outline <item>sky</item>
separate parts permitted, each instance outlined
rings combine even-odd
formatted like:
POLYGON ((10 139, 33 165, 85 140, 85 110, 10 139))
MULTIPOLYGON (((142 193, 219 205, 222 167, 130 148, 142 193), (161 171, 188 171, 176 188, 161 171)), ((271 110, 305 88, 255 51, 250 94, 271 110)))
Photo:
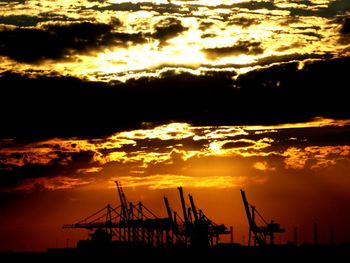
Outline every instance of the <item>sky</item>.
POLYGON ((286 233, 279 235, 275 241, 283 243, 293 239, 293 228, 298 227, 299 242, 312 242, 313 222, 319 223, 320 242, 329 242, 329 226, 334 225, 336 242, 348 242, 350 233, 348 205, 350 201, 350 112, 348 104, 350 53, 350 0, 274 0, 122 1, 66 0, 62 1, 0 0, 0 251, 32 251, 45 250, 49 247, 73 247, 77 240, 87 238, 87 231, 61 229, 63 224, 76 222, 108 204, 117 206, 119 202, 114 180, 120 180, 129 201, 141 201, 161 218, 167 215, 162 200, 166 194, 174 210, 181 211, 176 187, 183 186, 186 194, 191 193, 199 206, 212 221, 234 227, 234 242, 247 243, 248 226, 239 190, 245 188, 248 199, 268 220, 273 219, 287 229, 286 233))

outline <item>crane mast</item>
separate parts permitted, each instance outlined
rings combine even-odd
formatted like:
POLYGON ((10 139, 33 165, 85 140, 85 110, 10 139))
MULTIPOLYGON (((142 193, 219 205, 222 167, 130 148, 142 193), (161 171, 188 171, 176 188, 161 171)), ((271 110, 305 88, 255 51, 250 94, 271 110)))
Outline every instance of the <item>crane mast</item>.
POLYGON ((272 219, 269 224, 262 216, 255 207, 256 206, 249 205, 244 191, 242 189, 240 190, 241 194, 243 203, 245 209, 248 222, 249 226, 249 230, 248 247, 251 243, 251 239, 252 233, 254 238, 254 246, 258 245, 262 246, 269 245, 274 245, 274 239, 275 233, 281 233, 286 231, 282 227, 281 229, 279 224, 276 224, 272 219), (256 218, 257 216, 263 221, 264 225, 258 226, 256 222, 256 218))

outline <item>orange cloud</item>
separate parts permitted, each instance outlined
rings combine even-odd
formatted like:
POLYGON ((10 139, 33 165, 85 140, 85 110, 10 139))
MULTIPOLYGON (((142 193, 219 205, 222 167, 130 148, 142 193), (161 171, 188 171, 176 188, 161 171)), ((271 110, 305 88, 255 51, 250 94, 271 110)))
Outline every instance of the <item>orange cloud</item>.
POLYGON ((91 173, 95 173, 99 172, 104 168, 100 167, 89 167, 91 168, 82 169, 78 169, 77 172, 80 173, 86 174, 91 173))
POLYGON ((350 120, 339 120, 331 119, 320 117, 316 117, 311 120, 312 121, 300 123, 289 123, 276 125, 268 126, 244 126, 245 131, 246 130, 261 130, 263 131, 283 129, 298 128, 303 128, 324 127, 338 127, 349 126, 350 124, 350 120))
POLYGON ((313 146, 302 148, 291 147, 286 150, 283 155, 286 157, 284 161, 286 168, 301 169, 305 168, 307 161, 313 161, 313 163, 310 167, 311 169, 315 169, 328 166, 333 165, 339 160, 344 159, 349 159, 350 155, 350 146, 344 145, 346 146, 313 146))
POLYGON ((175 188, 181 186, 185 187, 200 188, 226 188, 239 187, 248 179, 245 177, 217 176, 197 177, 186 176, 182 175, 166 174, 155 174, 157 175, 146 176, 148 177, 134 176, 125 176, 117 178, 122 182, 124 187, 147 187, 151 189, 160 189, 175 188))
POLYGON ((272 167, 269 167, 267 162, 265 161, 261 162, 257 162, 252 166, 256 169, 262 171, 273 171, 276 169, 272 167))
POLYGON ((18 186, 13 190, 18 191, 22 191, 43 190, 52 190, 67 189, 76 187, 80 186, 84 186, 90 184, 94 180, 84 180, 80 178, 74 178, 63 176, 60 176, 52 178, 39 177, 41 178, 29 179, 25 180, 18 186))

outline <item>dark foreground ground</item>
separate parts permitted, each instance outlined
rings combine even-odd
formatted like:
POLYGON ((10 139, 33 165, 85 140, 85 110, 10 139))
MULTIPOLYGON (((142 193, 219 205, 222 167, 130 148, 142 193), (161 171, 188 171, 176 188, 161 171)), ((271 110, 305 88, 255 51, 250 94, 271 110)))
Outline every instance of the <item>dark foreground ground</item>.
POLYGON ((336 245, 321 245, 315 246, 311 245, 297 246, 290 245, 260 248, 246 247, 233 244, 222 244, 219 246, 208 249, 192 249, 178 248, 158 249, 135 247, 107 248, 69 249, 50 249, 46 252, 4 252, 0 253, 0 262, 60 262, 64 263, 71 262, 151 262, 189 262, 193 263, 198 262, 211 262, 215 263, 234 262, 278 262, 331 262, 349 262, 350 256, 350 244, 336 245))

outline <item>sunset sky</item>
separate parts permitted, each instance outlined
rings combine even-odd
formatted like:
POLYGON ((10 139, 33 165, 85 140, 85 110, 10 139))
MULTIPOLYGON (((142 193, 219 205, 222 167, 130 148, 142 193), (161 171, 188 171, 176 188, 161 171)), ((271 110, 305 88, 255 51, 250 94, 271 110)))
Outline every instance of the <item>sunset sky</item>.
POLYGON ((268 220, 273 219, 288 230, 275 240, 283 243, 293 239, 293 227, 298 227, 299 243, 312 242, 312 224, 318 221, 320 242, 329 242, 329 226, 334 225, 336 242, 350 241, 350 110, 348 98, 350 58, 350 0, 166 0, 148 1, 40 0, 0 1, 0 251, 45 250, 49 247, 73 247, 77 240, 87 238, 87 231, 61 230, 63 223, 74 223, 108 204, 116 206, 120 203, 113 181, 120 180, 129 201, 141 201, 161 218, 166 215, 162 197, 166 195, 174 209, 180 211, 177 187, 183 186, 186 194, 191 193, 199 207, 215 222, 234 226, 234 242, 247 243, 248 227, 239 190, 245 188, 248 199, 268 220))

